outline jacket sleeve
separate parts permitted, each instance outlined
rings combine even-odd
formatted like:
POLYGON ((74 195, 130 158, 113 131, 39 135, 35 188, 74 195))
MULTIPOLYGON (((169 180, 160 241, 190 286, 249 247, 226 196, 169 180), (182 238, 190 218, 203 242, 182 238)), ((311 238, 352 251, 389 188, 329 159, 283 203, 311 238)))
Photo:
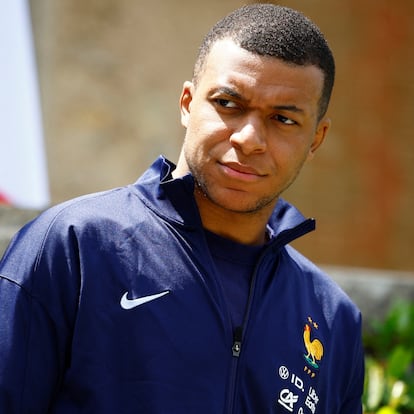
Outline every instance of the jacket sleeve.
POLYGON ((344 399, 340 412, 340 414, 362 414, 362 396, 364 385, 364 381, 365 363, 363 345, 361 335, 357 339, 357 345, 354 352, 352 362, 350 365, 352 368, 352 375, 348 387, 348 391, 344 399))
POLYGON ((65 365, 69 357, 72 326, 75 316, 75 308, 77 289, 73 279, 73 266, 75 254, 69 243, 69 231, 58 231, 45 219, 38 219, 22 229, 11 243, 0 264, 0 412, 11 414, 23 413, 44 414, 48 412, 50 405, 62 379, 65 365))

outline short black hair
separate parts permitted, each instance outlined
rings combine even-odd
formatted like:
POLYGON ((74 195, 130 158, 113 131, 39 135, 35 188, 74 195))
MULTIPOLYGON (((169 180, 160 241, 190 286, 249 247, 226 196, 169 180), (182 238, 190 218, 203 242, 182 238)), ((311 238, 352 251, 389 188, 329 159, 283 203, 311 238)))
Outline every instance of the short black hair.
POLYGON ((272 4, 252 4, 237 9, 222 19, 214 25, 204 38, 199 50, 194 69, 193 78, 195 85, 202 72, 207 57, 213 45, 218 41, 224 39, 230 39, 243 49, 255 54, 274 57, 293 64, 302 66, 315 65, 321 70, 324 76, 324 83, 319 104, 319 120, 326 113, 332 92, 335 75, 335 64, 332 52, 324 36, 318 27, 309 19, 298 11, 285 7, 272 4))

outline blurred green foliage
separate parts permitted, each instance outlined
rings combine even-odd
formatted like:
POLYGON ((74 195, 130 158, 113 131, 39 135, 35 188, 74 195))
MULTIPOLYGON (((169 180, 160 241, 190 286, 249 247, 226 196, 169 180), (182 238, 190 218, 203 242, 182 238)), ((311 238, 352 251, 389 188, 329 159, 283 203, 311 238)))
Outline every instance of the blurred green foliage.
POLYGON ((375 320, 364 331, 364 341, 366 356, 366 367, 364 393, 363 400, 365 413, 386 414, 414 414, 414 304, 406 301, 399 301, 394 304, 389 312, 383 320, 375 320))

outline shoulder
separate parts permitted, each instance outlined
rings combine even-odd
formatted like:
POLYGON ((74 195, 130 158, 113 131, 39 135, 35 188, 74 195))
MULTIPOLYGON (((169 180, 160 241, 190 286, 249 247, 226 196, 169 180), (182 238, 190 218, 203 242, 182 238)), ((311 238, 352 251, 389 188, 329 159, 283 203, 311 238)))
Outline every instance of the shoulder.
POLYGON ((361 316, 360 311, 353 301, 333 279, 324 271, 307 258, 290 246, 286 246, 285 253, 285 260, 289 260, 292 271, 301 287, 302 294, 307 295, 317 301, 324 311, 324 314, 327 315, 328 320, 344 316, 354 323, 360 323, 361 316))
POLYGON ((134 197, 134 190, 133 186, 125 186, 97 193, 90 194, 75 198, 52 207, 44 212, 36 219, 39 224, 47 224, 52 225, 56 223, 81 224, 84 222, 91 222, 98 221, 107 217, 111 217, 116 218, 122 215, 131 203, 138 201, 138 197, 134 197))
MULTIPOLYGON (((71 256, 75 257, 80 244, 86 240, 99 242, 105 239, 103 235, 117 234, 117 229, 124 228, 131 224, 133 217, 138 215, 140 200, 135 196, 133 185, 79 197, 52 207, 46 210, 19 230, 10 243, 0 263, 0 275, 13 274, 16 279, 26 274, 30 269, 35 270, 41 261, 45 260, 50 264, 63 263, 71 256)), ((98 243, 94 243, 97 249, 98 243)))
POLYGON ((140 203, 139 199, 135 194, 133 186, 126 186, 102 192, 90 194, 72 199, 52 207, 44 211, 36 218, 21 229, 20 233, 34 233, 44 237, 59 233, 65 234, 71 229, 78 228, 83 229, 86 227, 96 227, 108 222, 121 222, 125 221, 127 216, 130 216, 131 208, 136 208, 140 203))

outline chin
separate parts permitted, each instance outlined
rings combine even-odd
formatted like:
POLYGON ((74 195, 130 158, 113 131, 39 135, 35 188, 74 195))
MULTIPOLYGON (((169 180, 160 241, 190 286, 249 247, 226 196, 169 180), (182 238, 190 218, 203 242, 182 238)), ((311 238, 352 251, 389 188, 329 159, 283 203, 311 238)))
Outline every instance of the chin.
POLYGON ((277 196, 272 195, 267 197, 257 198, 248 197, 235 194, 230 194, 225 197, 214 197, 212 198, 207 195, 211 202, 215 204, 223 209, 233 213, 246 214, 253 214, 269 210, 273 210, 273 208, 277 200, 277 196))

